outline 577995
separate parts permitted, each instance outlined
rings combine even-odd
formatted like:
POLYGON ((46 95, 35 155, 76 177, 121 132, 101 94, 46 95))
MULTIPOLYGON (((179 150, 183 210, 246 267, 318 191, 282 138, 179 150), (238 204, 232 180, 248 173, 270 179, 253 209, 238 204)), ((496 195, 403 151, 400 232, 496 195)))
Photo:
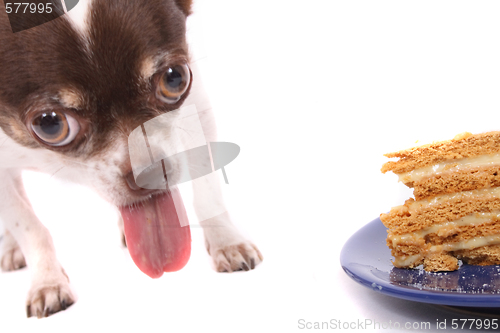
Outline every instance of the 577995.
POLYGON ((47 13, 52 13, 53 10, 52 3, 15 3, 5 3, 5 6, 7 14, 14 13, 21 13, 25 14, 32 13, 30 14, 40 13, 38 14, 47 13))

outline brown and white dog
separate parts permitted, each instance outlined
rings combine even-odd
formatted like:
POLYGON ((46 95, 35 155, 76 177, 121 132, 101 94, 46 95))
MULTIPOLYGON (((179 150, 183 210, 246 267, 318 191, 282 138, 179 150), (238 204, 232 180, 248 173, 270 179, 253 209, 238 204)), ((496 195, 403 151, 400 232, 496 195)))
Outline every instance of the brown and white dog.
MULTIPOLYGON (((136 231, 142 227, 138 217, 151 216, 161 225, 169 214, 168 198, 180 199, 175 191, 142 189, 134 183, 127 140, 131 131, 157 116, 177 110, 184 105, 196 105, 207 143, 215 141, 213 116, 202 87, 190 65, 185 24, 191 9, 191 0, 81 0, 77 7, 65 15, 37 27, 16 33, 12 32, 4 2, 0 1, 0 216, 5 228, 0 268, 6 271, 28 266, 32 278, 27 300, 27 316, 44 317, 64 309, 76 301, 69 287, 69 280, 57 258, 50 234, 35 215, 24 191, 21 176, 22 169, 35 169, 92 187, 103 197, 117 206, 130 229, 136 231)), ((223 213, 209 219, 201 218, 207 248, 218 271, 250 270, 262 261, 262 257, 258 249, 237 232, 224 208, 223 213)), ((194 207, 198 216, 207 216, 213 205, 223 206, 219 185, 212 174, 194 181, 194 207)), ((140 253, 142 245, 128 243, 129 250, 139 251, 139 255, 144 261, 142 269, 148 271, 160 269, 162 274, 163 263, 154 263, 167 250, 160 245, 145 246, 150 253, 140 253)), ((163 235, 153 235, 154 242, 161 242, 163 235)))

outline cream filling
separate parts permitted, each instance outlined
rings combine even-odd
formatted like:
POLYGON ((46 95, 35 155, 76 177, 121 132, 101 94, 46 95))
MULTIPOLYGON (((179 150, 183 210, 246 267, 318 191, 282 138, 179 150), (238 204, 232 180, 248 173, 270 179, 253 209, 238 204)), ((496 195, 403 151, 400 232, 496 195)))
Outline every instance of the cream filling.
POLYGON ((458 200, 456 199, 466 200, 479 197, 482 197, 482 199, 487 199, 500 198, 500 187, 496 187, 492 188, 488 188, 477 190, 459 192, 448 194, 440 195, 430 199, 426 199, 413 202, 408 205, 410 211, 414 211, 424 206, 439 205, 451 200, 458 200))
POLYGON ((465 170, 471 168, 482 167, 487 166, 500 165, 500 154, 494 154, 490 155, 486 155, 470 158, 465 158, 457 160, 453 160, 440 163, 431 166, 420 168, 404 173, 399 174, 399 181, 406 183, 418 181, 426 177, 439 175, 443 173, 453 172, 465 170))
POLYGON ((433 253, 446 251, 446 252, 462 250, 468 250, 486 246, 500 244, 500 235, 494 235, 484 236, 472 238, 458 242, 439 245, 433 246, 430 248, 429 252, 433 253))
POLYGON ((433 225, 418 231, 401 235, 388 236, 395 248, 398 244, 407 243, 413 243, 418 242, 419 239, 423 239, 427 234, 435 233, 441 237, 446 237, 456 232, 459 227, 464 226, 473 226, 482 224, 496 219, 500 219, 500 210, 493 213, 476 213, 465 216, 457 220, 433 225))
MULTIPOLYGON (((500 211, 493 213, 475 213, 464 217, 455 221, 433 225, 416 232, 402 235, 398 235, 390 237, 393 247, 406 243, 411 244, 422 240, 425 235, 432 233, 436 233, 440 236, 445 237, 454 233, 457 228, 461 226, 473 226, 488 222, 496 218, 500 220, 500 211)), ((472 249, 485 246, 500 244, 500 235, 485 236, 477 237, 452 243, 431 246, 425 253, 414 255, 396 257, 394 263, 395 267, 407 267, 417 262, 425 255, 429 253, 436 253, 472 249)))
POLYGON ((418 254, 416 255, 406 256, 396 257, 393 263, 395 267, 407 267, 419 261, 423 256, 422 254, 418 254))

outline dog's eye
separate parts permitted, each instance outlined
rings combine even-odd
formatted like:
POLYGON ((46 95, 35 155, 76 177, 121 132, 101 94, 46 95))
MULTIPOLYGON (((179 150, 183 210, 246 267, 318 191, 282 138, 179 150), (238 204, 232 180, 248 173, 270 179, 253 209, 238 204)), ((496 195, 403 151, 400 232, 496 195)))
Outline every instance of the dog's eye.
POLYGON ((71 116, 65 113, 57 111, 52 111, 48 112, 44 112, 33 119, 31 125, 33 131, 40 140, 49 145, 54 146, 63 146, 69 144, 76 136, 80 129, 78 121, 71 116))
POLYGON ((180 100, 183 95, 189 87, 190 82, 191 78, 191 74, 189 68, 186 64, 170 66, 161 76, 157 88, 157 97, 164 102, 171 104, 173 104, 180 100))

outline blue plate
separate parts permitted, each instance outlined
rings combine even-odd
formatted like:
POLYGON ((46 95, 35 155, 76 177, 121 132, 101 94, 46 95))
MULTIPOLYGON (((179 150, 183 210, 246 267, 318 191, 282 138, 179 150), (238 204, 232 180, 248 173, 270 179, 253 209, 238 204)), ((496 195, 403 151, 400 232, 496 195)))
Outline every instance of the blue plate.
POLYGON ((359 283, 378 292, 395 297, 414 301, 452 306, 469 307, 487 307, 491 308, 500 307, 500 266, 483 266, 463 265, 456 271, 435 273, 427 272, 422 269, 400 269, 393 266, 391 261, 392 257, 386 243, 387 231, 378 217, 355 233, 346 243, 341 251, 340 260, 344 271, 353 279, 359 283))

